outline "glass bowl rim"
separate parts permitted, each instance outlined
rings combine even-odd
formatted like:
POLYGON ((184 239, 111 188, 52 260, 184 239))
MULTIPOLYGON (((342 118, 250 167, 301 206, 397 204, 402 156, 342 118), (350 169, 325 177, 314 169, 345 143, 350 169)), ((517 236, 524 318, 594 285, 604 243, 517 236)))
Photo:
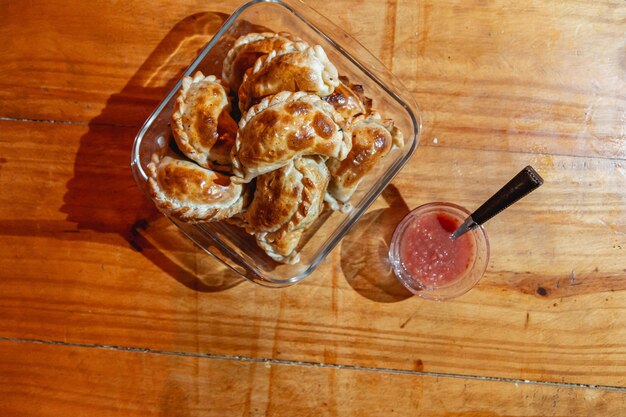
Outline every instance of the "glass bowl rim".
POLYGON ((441 201, 435 201, 418 206, 409 212, 397 225, 392 236, 388 255, 395 277, 413 294, 422 298, 435 301, 445 301, 456 298, 468 292, 481 280, 487 269, 490 257, 490 242, 486 231, 481 224, 469 232, 474 237, 477 252, 481 246, 485 249, 481 252, 475 254, 472 266, 465 272, 480 271, 473 279, 468 279, 464 276, 460 279, 439 287, 433 290, 413 288, 409 283, 410 278, 404 276, 411 274, 401 266, 402 262, 399 252, 403 235, 410 223, 420 216, 443 209, 463 220, 472 213, 464 207, 454 203, 441 201), (458 286, 458 290, 450 295, 437 296, 439 290, 453 289, 458 286))

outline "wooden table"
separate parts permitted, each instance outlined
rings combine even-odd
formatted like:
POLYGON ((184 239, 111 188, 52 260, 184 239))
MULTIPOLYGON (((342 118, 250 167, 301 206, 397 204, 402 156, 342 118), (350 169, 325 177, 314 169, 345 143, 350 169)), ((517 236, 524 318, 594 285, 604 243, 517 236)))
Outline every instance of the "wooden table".
POLYGON ((238 1, 5 1, 0 2, 0 257, 0 415, 5 416, 327 416, 423 415, 428 416, 623 416, 626 412, 626 7, 624 1, 386 1, 307 2, 353 34, 402 80, 422 108, 424 129, 420 148, 392 185, 312 276, 291 289, 271 290, 244 281, 193 246, 140 193, 129 170, 130 148, 137 129, 236 5, 238 1), (528 163, 544 176, 546 185, 487 224, 492 250, 488 271, 476 289, 452 302, 437 303, 411 297, 395 283, 380 252, 400 215, 389 207, 399 200, 409 208, 434 200, 452 201, 473 209, 528 163))

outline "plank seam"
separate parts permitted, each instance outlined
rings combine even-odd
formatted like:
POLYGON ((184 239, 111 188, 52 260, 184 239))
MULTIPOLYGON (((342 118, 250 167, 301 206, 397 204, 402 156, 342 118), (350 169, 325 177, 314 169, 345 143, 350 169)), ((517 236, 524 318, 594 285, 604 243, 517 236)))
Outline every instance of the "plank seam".
POLYGON ((141 125, 128 125, 109 123, 88 122, 78 121, 61 120, 53 119, 35 119, 27 118, 5 117, 0 117, 0 121, 11 121, 33 123, 40 123, 59 124, 68 125, 91 126, 118 127, 121 128, 139 128, 141 125))
POLYGON ((0 341, 19 343, 28 343, 46 345, 109 350, 157 355, 164 355, 221 360, 228 360, 252 363, 259 363, 292 366, 315 367, 359 371, 435 377, 440 378, 450 378, 531 385, 537 385, 559 387, 610 391, 621 392, 626 392, 626 387, 619 386, 557 382, 523 379, 470 375, 440 372, 430 372, 379 367, 324 363, 266 358, 257 358, 245 356, 160 350, 156 349, 123 346, 99 344, 94 344, 35 339, 6 337, 0 336, 0 341))
MULTIPOLYGON (((466 150, 480 152, 489 152, 524 155, 548 155, 552 156, 591 159, 615 161, 626 161, 626 158, 615 157, 596 155, 592 156, 578 155, 563 153, 526 152, 519 150, 485 149, 475 148, 464 146, 458 146, 436 145, 431 144, 422 140, 419 147, 442 148, 456 150, 466 150)), ((132 128, 139 129, 140 125, 124 125, 109 123, 102 123, 75 121, 71 121, 50 119, 34 119, 26 118, 0 117, 0 121, 11 121, 33 123, 43 123, 86 126, 96 126, 120 128, 132 128)))

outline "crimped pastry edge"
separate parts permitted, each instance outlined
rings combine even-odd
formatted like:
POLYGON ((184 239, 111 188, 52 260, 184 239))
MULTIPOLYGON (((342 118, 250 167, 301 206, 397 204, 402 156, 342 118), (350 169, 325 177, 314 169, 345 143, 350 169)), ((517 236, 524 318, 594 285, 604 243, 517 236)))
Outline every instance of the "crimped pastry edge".
POLYGON ((257 244, 265 253, 268 256, 272 259, 277 262, 290 265, 297 264, 300 260, 300 253, 297 249, 297 244, 295 249, 288 255, 286 256, 280 254, 275 251, 273 246, 265 239, 267 235, 272 235, 273 233, 264 232, 255 235, 255 239, 257 244))
MULTIPOLYGON (((274 59, 283 55, 296 52, 302 52, 311 56, 318 60, 323 65, 322 78, 324 84, 327 88, 323 91, 316 92, 321 96, 330 95, 339 84, 339 79, 338 70, 329 59, 323 48, 319 45, 310 46, 305 42, 293 42, 271 52, 264 56, 258 58, 252 68, 252 75, 258 73, 265 67, 271 64, 274 59)), ((249 77, 246 73, 244 77, 244 82, 249 77)))
MULTIPOLYGON (((326 113, 339 127, 342 134, 342 145, 337 159, 341 160, 345 159, 349 152, 351 147, 351 125, 345 121, 341 115, 336 111, 332 105, 324 101, 317 95, 313 93, 299 91, 299 92, 282 91, 276 94, 264 98, 258 103, 246 111, 242 116, 239 122, 239 131, 237 135, 231 156, 234 177, 233 180, 240 182, 248 182, 253 179, 244 174, 242 165, 237 157, 241 144, 240 137, 240 131, 244 129, 248 122, 266 109, 300 100, 304 100, 312 104, 326 113)), ((300 157, 305 155, 297 155, 300 157)))
MULTIPOLYGON (((152 161, 147 165, 149 177, 148 181, 150 194, 157 207, 165 214, 187 223, 196 223, 226 219, 241 212, 246 207, 248 198, 248 192, 246 186, 231 182, 233 185, 242 187, 241 192, 237 199, 230 204, 219 207, 213 204, 195 205, 198 207, 193 207, 166 195, 158 183, 157 178, 157 174, 158 166, 165 157, 161 157, 156 153, 152 155, 152 161)), ((201 169, 212 170, 198 166, 201 169)), ((224 174, 217 173, 219 176, 224 174)))
POLYGON ((198 152, 189 142, 189 137, 184 128, 182 119, 186 108, 185 98, 192 84, 205 81, 217 84, 224 89, 227 96, 228 94, 228 88, 224 85, 220 79, 213 75, 204 76, 201 71, 197 71, 193 77, 185 76, 182 80, 181 87, 174 103, 170 119, 171 123, 171 131, 176 143, 183 154, 203 167, 207 168, 211 168, 213 161, 209 160, 209 152, 205 153, 198 152))
MULTIPOLYGON (((396 127, 392 119, 383 119, 380 113, 374 110, 369 113, 356 116, 352 119, 352 125, 353 131, 357 130, 360 124, 376 123, 377 124, 388 131, 392 140, 392 147, 402 147, 404 144, 402 132, 396 127)), ((332 210, 346 213, 352 210, 352 206, 350 202, 352 194, 345 200, 337 197, 337 195, 331 191, 332 179, 332 173, 331 176, 331 184, 329 187, 325 197, 325 201, 332 210)), ((355 187, 355 191, 362 180, 362 177, 355 187)))
POLYGON ((238 38, 228 52, 223 62, 222 71, 222 79, 228 82, 230 86, 232 83, 232 66, 234 61, 242 47, 253 42, 268 38, 279 37, 291 42, 300 42, 305 43, 302 39, 287 32, 280 32, 276 33, 272 32, 252 32, 238 38))

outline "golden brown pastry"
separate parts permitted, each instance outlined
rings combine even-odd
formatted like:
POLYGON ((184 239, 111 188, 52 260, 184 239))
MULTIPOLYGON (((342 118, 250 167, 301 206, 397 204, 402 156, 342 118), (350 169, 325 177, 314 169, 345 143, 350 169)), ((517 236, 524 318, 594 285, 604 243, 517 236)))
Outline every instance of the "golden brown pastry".
POLYGON ((331 174, 331 178, 326 199, 334 210, 341 208, 341 204, 347 204, 363 177, 372 170, 379 160, 388 154, 393 145, 403 147, 403 137, 401 132, 396 128, 391 120, 383 120, 377 112, 372 114, 359 116, 355 119, 352 128, 352 147, 346 158, 342 161, 335 159, 329 159, 327 163, 331 174))
POLYGON ((267 55, 258 59, 252 68, 248 70, 238 91, 239 99, 239 108, 243 112, 259 101, 264 97, 284 91, 304 91, 314 93, 320 96, 330 95, 339 82, 337 70, 333 64, 329 61, 322 47, 318 45, 311 47, 301 42, 286 44, 281 49, 272 51, 267 55))
POLYGON ((247 203, 248 198, 246 190, 246 184, 233 183, 228 176, 219 173, 202 167, 190 161, 175 158, 168 156, 160 157, 155 153, 152 158, 152 162, 148 164, 150 193, 157 206, 161 211, 182 221, 191 223, 218 220, 230 217, 242 211, 247 203))
POLYGON ((283 167, 263 175, 257 178, 256 187, 252 201, 247 211, 243 214, 244 226, 249 233, 266 232, 275 232, 290 221, 295 214, 300 204, 303 186, 303 175, 291 162, 283 167))
POLYGON ((395 145, 402 146, 402 135, 390 120, 385 120, 371 109, 372 100, 365 96, 362 86, 351 83, 346 77, 340 77, 321 46, 311 46, 289 33, 248 33, 237 39, 223 62, 222 77, 226 85, 213 75, 205 76, 199 71, 192 77, 184 77, 170 117, 172 133, 179 148, 192 162, 181 157, 154 155, 148 167, 150 193, 158 208, 168 216, 190 223, 224 220, 243 228, 255 237, 257 243, 274 261, 292 264, 298 262, 302 238, 320 216, 326 200, 333 209, 346 209, 352 196, 362 179, 395 145), (242 116, 237 125, 231 115, 231 94, 236 93, 242 116))
POLYGON ((348 120, 356 116, 369 113, 371 109, 372 100, 364 95, 364 91, 361 85, 351 84, 348 78, 344 76, 339 76, 339 84, 330 95, 323 97, 323 100, 333 105, 335 109, 344 119, 348 120))
POLYGON ((188 157, 204 167, 226 171, 230 171, 230 154, 236 135, 237 125, 229 113, 231 107, 226 90, 215 76, 204 76, 201 72, 197 72, 193 77, 183 77, 182 86, 174 105, 171 121, 172 134, 180 150, 188 157))
POLYGON ((330 174, 322 158, 316 157, 301 157, 281 168, 259 177, 253 199, 247 210, 242 216, 244 226, 249 233, 254 233, 258 243, 266 252, 269 256, 278 261, 288 263, 297 260, 296 248, 304 231, 316 220, 322 209, 325 194, 330 178, 330 174))
POLYGON ((342 129, 343 120, 330 104, 323 101, 316 95, 303 92, 282 92, 273 96, 265 98, 243 115, 239 123, 239 130, 232 156, 234 174, 240 178, 235 181, 248 182, 258 176, 282 167, 297 157, 316 154, 341 160, 345 158, 350 149, 350 134, 348 128, 342 129))
POLYGON ((265 251, 267 255, 276 261, 287 264, 294 264, 299 262, 300 258, 297 248, 304 233, 304 228, 292 231, 281 230, 274 233, 268 233, 264 232, 256 234, 256 241, 258 246, 265 251))
POLYGON ((250 33, 237 39, 224 60, 222 75, 222 79, 227 81, 231 91, 237 92, 243 80, 245 71, 253 66, 257 59, 267 54, 273 50, 280 49, 293 42, 302 42, 301 39, 285 32, 276 33, 268 32, 262 33, 250 33))

